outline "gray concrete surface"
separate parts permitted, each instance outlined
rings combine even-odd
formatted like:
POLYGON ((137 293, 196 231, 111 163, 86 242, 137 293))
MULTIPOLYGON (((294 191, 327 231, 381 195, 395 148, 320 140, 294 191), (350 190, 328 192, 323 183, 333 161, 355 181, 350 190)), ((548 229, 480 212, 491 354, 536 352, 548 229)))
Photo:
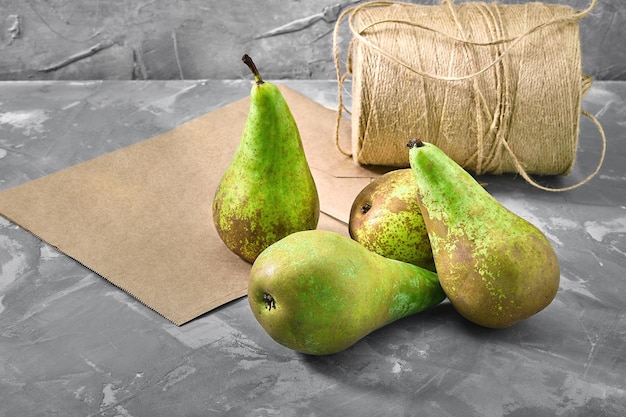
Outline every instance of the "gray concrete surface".
MULTIPOLYGON (((0 216, 0 417, 38 416, 165 417, 179 416, 304 417, 366 416, 371 417, 623 417, 626 413, 626 279, 626 149, 623 145, 626 108, 626 82, 595 82, 582 105, 599 119, 607 132, 609 152, 600 174, 582 188, 558 195, 533 188, 517 175, 481 177, 498 201, 535 224, 551 239, 561 263, 561 283, 557 297, 546 310, 508 329, 491 330, 472 325, 457 314, 448 303, 384 327, 337 355, 314 357, 298 354, 274 342, 256 322, 244 297, 178 328, 110 283, 0 216)), ((0 82, 0 191, 77 163, 146 139, 248 94, 250 81, 211 81, 0 82)), ((590 121, 582 121, 578 161, 570 176, 540 179, 544 185, 560 187, 580 181, 596 166, 600 151, 598 133, 590 121)), ((326 106, 336 106, 336 84, 331 81, 291 81, 284 84, 326 106)))
MULTIPOLYGON (((297 32, 260 39, 255 36, 282 25, 320 12, 327 6, 337 4, 339 0, 279 0, 223 2, 198 0, 145 0, 133 2, 110 2, 95 0, 28 0, 22 1, 0 0, 0 80, 181 79, 238 79, 248 70, 239 64, 239 56, 249 52, 263 69, 266 78, 281 79, 334 79, 335 75, 332 53, 332 33, 334 22, 319 21, 297 32)), ((593 13, 580 23, 584 70, 597 79, 626 79, 626 49, 622 46, 626 36, 626 8, 622 0, 600 0, 593 13)), ((544 2, 565 4, 580 9, 586 8, 592 0, 547 0, 544 2)), ((437 4, 440 0, 413 0, 414 3, 437 4)), ((342 30, 342 46, 346 44, 349 38, 347 30, 342 30)), ((504 0, 500 3, 522 3, 526 0, 504 0)))

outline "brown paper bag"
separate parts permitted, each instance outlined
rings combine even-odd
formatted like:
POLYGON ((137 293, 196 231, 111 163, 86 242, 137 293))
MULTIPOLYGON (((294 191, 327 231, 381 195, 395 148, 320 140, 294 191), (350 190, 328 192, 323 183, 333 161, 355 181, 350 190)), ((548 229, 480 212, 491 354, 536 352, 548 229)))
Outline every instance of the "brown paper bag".
MULTIPOLYGON (((246 294, 250 265, 233 254, 222 244, 212 223, 211 206, 214 191, 239 142, 249 105, 248 99, 244 99, 190 121, 166 133, 5 191, 0 194, 0 214, 19 225, 108 280, 177 325, 181 325, 221 305, 246 294)), ((345 234, 351 203, 359 190, 380 173, 358 166, 335 150, 333 143, 336 113, 287 88, 281 87, 300 129, 306 154, 318 187, 322 212, 319 228, 332 230, 345 234)), ((349 123, 344 123, 341 137, 350 140, 349 123)))

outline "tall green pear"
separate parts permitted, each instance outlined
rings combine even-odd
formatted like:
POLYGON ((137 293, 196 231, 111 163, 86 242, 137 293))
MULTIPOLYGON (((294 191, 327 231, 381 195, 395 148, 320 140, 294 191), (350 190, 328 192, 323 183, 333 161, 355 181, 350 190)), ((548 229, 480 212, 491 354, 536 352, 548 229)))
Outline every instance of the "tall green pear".
POLYGON ((303 230, 316 229, 319 217, 319 200, 317 190, 303 148, 299 131, 289 107, 277 86, 262 79, 253 61, 247 54, 241 59, 253 72, 255 80, 251 90, 249 111, 241 139, 234 156, 217 187, 212 207, 214 224, 221 239, 231 251, 251 263, 268 246, 291 233, 303 230))
POLYGON ((427 229, 440 282, 452 305, 458 312, 472 322, 486 327, 501 328, 509 326, 533 315, 549 305, 556 295, 560 281, 559 263, 553 247, 542 232, 536 227, 503 206, 484 189, 474 178, 435 145, 417 140, 408 142, 410 164, 418 185, 418 199, 427 229))
POLYGON ((294 350, 308 354, 321 355, 336 353, 349 347, 371 332, 396 320, 422 311, 443 301, 445 296, 435 273, 411 264, 389 259, 370 251, 352 239, 333 232, 321 230, 312 230, 294 233, 273 244, 260 254, 252 266, 248 288, 248 300, 253 313, 260 324, 275 341, 294 350))
POLYGON ((416 198, 417 186, 414 176, 410 168, 392 170, 377 178, 364 187, 355 198, 351 208, 348 227, 351 238, 360 243, 368 249, 386 257, 410 263, 431 270, 435 270, 434 262, 429 240, 424 221, 416 198))

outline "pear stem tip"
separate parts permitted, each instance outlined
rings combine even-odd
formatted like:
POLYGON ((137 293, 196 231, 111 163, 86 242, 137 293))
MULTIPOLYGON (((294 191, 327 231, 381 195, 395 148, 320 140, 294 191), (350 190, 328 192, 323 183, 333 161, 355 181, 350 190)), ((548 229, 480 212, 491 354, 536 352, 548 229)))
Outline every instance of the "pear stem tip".
POLYGON ((424 145, 424 144, 421 140, 417 138, 414 138, 412 139, 405 145, 409 148, 414 148, 423 147, 424 145))
POLYGON ((245 54, 244 54, 242 58, 243 63, 247 65, 253 74, 256 82, 259 85, 264 83, 256 66, 252 59, 249 55, 245 54))

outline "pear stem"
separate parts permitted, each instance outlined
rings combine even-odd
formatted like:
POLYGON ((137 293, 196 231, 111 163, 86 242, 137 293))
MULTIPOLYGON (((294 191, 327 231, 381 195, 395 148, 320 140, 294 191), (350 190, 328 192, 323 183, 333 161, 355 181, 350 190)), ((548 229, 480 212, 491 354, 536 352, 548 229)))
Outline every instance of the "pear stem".
POLYGON ((249 55, 245 54, 244 54, 242 58, 242 60, 250 69, 254 75, 255 80, 258 85, 260 85, 264 83, 257 68, 252 59, 249 55))
POLYGON ((417 147, 415 148, 424 146, 424 144, 421 140, 417 138, 412 138, 406 145, 407 147, 412 148, 417 147))

